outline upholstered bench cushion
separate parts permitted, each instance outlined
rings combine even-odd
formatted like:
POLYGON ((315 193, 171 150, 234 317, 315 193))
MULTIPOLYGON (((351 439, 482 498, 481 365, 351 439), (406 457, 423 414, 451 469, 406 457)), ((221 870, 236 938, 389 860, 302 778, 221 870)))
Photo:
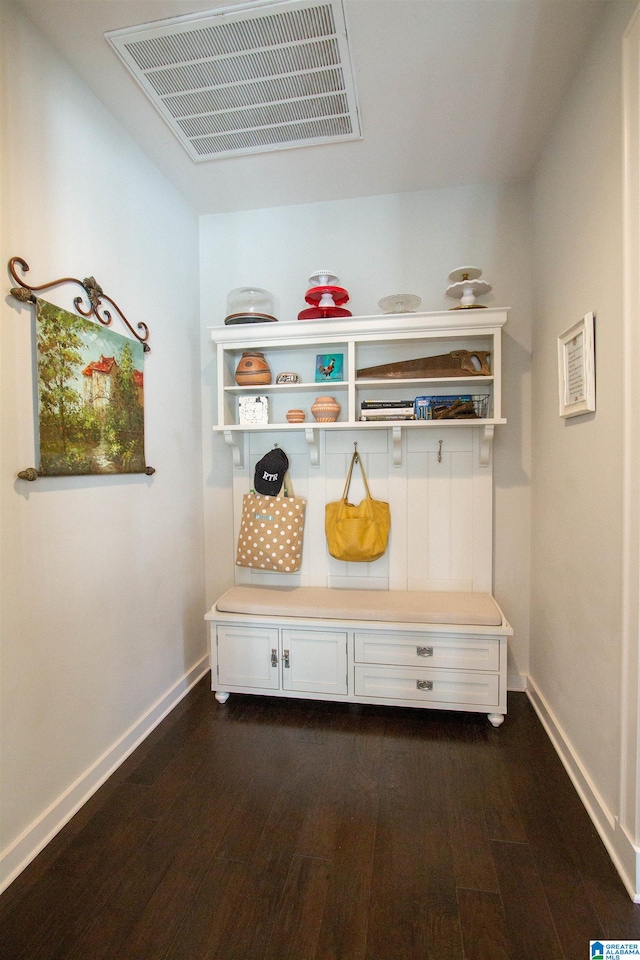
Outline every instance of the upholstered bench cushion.
POLYGON ((336 589, 321 587, 261 587, 241 585, 232 588, 216 602, 215 608, 220 612, 265 616, 294 617, 321 619, 410 622, 467 625, 500 626, 503 620, 501 611, 489 593, 418 591, 393 591, 350 589, 336 589))

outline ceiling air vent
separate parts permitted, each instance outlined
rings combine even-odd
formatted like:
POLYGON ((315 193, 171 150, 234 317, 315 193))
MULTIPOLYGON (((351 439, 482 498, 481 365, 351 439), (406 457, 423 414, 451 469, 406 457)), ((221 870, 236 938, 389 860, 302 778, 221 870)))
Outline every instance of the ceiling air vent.
POLYGON ((340 0, 325 2, 295 1, 244 5, 108 32, 105 36, 195 162, 199 161, 360 138, 361 134, 343 8, 340 0))

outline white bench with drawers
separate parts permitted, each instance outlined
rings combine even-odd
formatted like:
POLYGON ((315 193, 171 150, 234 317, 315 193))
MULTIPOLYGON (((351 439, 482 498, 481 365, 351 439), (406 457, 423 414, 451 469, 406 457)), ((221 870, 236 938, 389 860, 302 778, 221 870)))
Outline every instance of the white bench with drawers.
POLYGON ((239 584, 223 595, 209 611, 212 685, 217 700, 223 704, 232 692, 325 700, 479 712, 485 712, 493 725, 500 726, 506 713, 507 639, 513 631, 493 597, 487 593, 360 590, 313 587, 259 587, 239 584))

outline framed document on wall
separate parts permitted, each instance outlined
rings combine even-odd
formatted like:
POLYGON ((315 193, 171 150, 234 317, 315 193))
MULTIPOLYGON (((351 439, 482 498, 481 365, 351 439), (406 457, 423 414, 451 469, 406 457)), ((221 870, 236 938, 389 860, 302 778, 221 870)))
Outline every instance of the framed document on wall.
POLYGON ((594 313, 588 313, 558 338, 559 409, 559 416, 567 418, 595 411, 595 366, 594 313))

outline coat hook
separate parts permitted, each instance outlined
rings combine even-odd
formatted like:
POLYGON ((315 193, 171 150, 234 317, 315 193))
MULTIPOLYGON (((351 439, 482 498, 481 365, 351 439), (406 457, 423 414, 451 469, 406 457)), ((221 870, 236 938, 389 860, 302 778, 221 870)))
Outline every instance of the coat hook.
POLYGON ((442 450, 443 440, 439 440, 439 446, 437 458, 438 462, 441 463, 442 461, 442 450))

